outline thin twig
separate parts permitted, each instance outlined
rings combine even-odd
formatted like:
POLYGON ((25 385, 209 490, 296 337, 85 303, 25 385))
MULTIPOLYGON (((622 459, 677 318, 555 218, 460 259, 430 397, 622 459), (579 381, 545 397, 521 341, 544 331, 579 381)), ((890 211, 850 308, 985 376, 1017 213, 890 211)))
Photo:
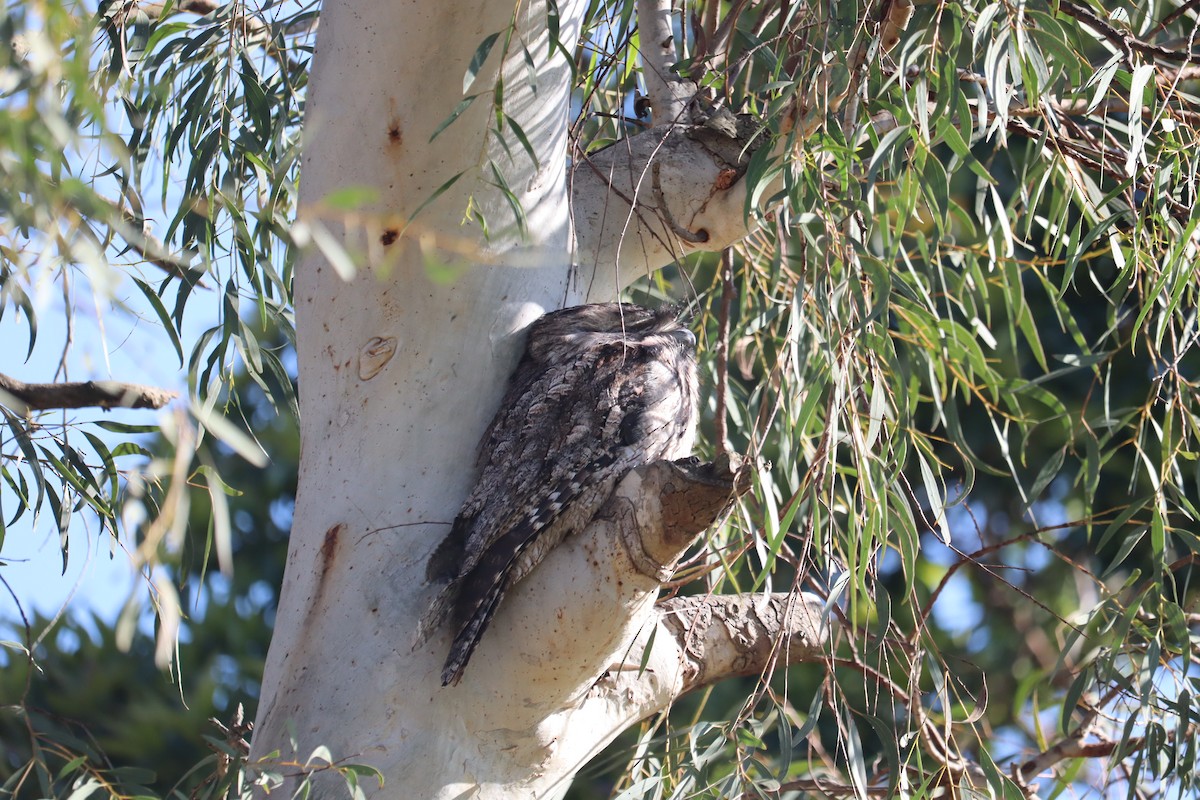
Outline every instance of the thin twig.
POLYGON ((1170 13, 1157 25, 1150 32, 1151 36, 1163 31, 1172 23, 1185 14, 1200 7, 1200 0, 1189 0, 1170 13))
POLYGON ((798 779, 783 783, 777 788, 777 793, 798 791, 810 793, 820 797, 856 797, 862 794, 869 796, 886 797, 890 795, 892 790, 887 784, 871 786, 859 786, 833 781, 828 781, 820 779, 798 779))
POLYGON ((1149 57, 1189 63, 1200 63, 1200 54, 1171 49, 1146 42, 1127 32, 1122 32, 1105 21, 1089 8, 1067 0, 1060 0, 1059 8, 1064 13, 1086 24, 1126 52, 1127 58, 1133 51, 1149 57))
POLYGON ((715 438, 723 450, 731 449, 727 437, 726 414, 730 325, 731 308, 735 292, 733 280, 733 259, 731 247, 722 251, 721 262, 721 273, 722 291, 719 310, 719 339, 717 345, 716 372, 716 391, 715 438))

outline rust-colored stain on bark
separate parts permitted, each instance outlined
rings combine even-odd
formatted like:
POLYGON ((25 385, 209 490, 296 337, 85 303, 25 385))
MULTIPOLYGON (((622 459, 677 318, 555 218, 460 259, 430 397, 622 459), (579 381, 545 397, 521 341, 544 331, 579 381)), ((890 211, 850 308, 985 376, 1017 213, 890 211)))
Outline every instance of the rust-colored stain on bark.
POLYGON ((341 532, 345 526, 340 523, 333 526, 326 531, 321 549, 322 571, 327 570, 335 557, 337 542, 341 532))
POLYGON ((344 529, 344 524, 340 523, 329 528, 326 532, 319 553, 320 572, 317 592, 319 596, 323 591, 325 582, 337 556, 337 547, 340 535, 344 529))
POLYGON ((737 170, 731 169, 722 169, 718 174, 715 184, 715 188, 719 190, 727 190, 736 182, 739 176, 737 170))
POLYGON ((403 139, 400 123, 398 118, 393 118, 388 125, 388 134, 389 144, 393 147, 398 147, 402 145, 403 139))
POLYGON ((340 536, 345 527, 341 522, 327 529, 318 555, 319 569, 318 581, 314 592, 309 601, 306 619, 312 620, 314 615, 322 605, 320 601, 324 593, 328 577, 337 555, 337 549, 340 536))

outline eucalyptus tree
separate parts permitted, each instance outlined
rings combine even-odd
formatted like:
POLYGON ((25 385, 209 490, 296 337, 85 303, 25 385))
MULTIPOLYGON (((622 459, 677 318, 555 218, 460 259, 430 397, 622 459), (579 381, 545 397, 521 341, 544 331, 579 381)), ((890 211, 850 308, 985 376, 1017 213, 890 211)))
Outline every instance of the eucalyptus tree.
MULTIPOLYGON (((534 0, 517 4, 349 1, 324 5, 309 71, 315 9, 132 3, 100 9, 94 40, 80 8, 10 9, 3 170, 18 192, 5 205, 4 309, 35 333, 45 286, 64 291, 70 315, 81 274, 102 303, 135 296, 188 371, 188 397, 169 424, 175 459, 137 462, 135 441, 97 437, 86 419, 63 416, 68 388, 5 379, 8 534, 46 508, 60 527, 85 506, 112 537, 127 537, 142 569, 169 557, 185 480, 211 486, 214 551, 229 553, 220 475, 194 456, 197 431, 261 459, 250 436, 222 415, 235 359, 290 407, 283 365, 242 320, 242 303, 296 324, 303 455, 286 572, 250 750, 234 727, 210 791, 294 786, 418 797, 558 797, 604 745, 635 726, 621 797, 871 796, 974 792, 1017 797, 1089 784, 1153 795, 1194 789, 1197 738, 1196 667, 1197 366, 1195 9, 1186 4, 816 3, 534 0), (625 296, 692 303, 706 378, 700 474, 655 466, 629 475, 589 530, 560 546, 506 601, 459 686, 439 686, 445 640, 413 646, 414 627, 431 595, 424 567, 474 479, 472 454, 520 350, 520 330, 545 310, 625 296), (220 322, 185 342, 184 309, 215 295, 220 322), (132 514, 147 480, 164 484, 163 502, 132 514)), ((69 387, 100 406, 152 404, 158 395, 123 382, 69 387)), ((172 632, 171 586, 156 581, 166 643, 172 632)), ((76 762, 62 780, 100 780, 76 762)))

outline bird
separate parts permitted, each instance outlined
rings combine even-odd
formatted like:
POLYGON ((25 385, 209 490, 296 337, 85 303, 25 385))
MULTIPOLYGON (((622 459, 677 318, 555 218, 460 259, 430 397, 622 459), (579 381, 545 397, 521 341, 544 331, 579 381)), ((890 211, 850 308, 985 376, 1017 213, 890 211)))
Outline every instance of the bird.
POLYGON ((626 473, 643 465, 690 456, 694 444, 698 411, 696 337, 681 320, 681 309, 670 305, 652 309, 629 303, 600 303, 571 307, 544 314, 529 327, 525 348, 499 408, 480 441, 476 462, 479 477, 447 534, 429 559, 426 579, 438 589, 417 626, 417 645, 443 626, 452 626, 454 637, 441 674, 442 685, 458 684, 474 651, 507 592, 534 569, 564 538, 585 529, 626 473))

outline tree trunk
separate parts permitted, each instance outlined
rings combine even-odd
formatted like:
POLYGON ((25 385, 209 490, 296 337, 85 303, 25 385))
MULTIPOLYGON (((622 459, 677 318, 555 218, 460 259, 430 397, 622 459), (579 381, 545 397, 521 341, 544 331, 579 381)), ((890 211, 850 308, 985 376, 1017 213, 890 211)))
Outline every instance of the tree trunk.
MULTIPOLYGON (((360 265, 348 280, 344 260, 312 249, 297 267, 295 288, 303 448, 288 565, 259 705, 252 755, 304 759, 320 745, 339 758, 375 766, 387 780, 377 797, 561 797, 575 771, 624 728, 665 706, 679 693, 727 675, 759 669, 781 639, 793 658, 814 654, 820 638, 810 605, 769 596, 750 601, 724 597, 654 608, 655 593, 672 560, 727 502, 738 464, 703 468, 656 465, 627 477, 597 523, 560 547, 509 595, 477 650, 460 685, 443 688, 438 677, 449 641, 445 633, 412 650, 414 627, 430 599, 424 567, 473 483, 475 445, 495 409, 522 344, 520 330, 547 309, 614 298, 623 285, 692 247, 718 248, 744 233, 742 194, 710 142, 662 127, 575 164, 569 181, 567 131, 571 69, 561 49, 550 46, 545 2, 520 3, 510 39, 513 3, 345 0, 325 4, 309 90, 301 220, 321 243, 326 229, 360 265), (481 41, 501 33, 467 93, 480 95, 460 117, 429 141, 463 97, 463 77, 481 41), (503 75, 502 112, 519 123, 537 157, 536 165, 510 130, 498 135, 492 99, 498 73, 503 75), (347 187, 371 187, 371 204, 345 214, 324 201, 347 187), (462 219, 468 207, 481 212, 488 229, 462 219), (638 669, 644 649, 656 629, 646 670, 638 669), (662 166, 651 171, 646 157, 657 149, 662 166), (705 232, 700 242, 678 234, 680 229, 705 232), (526 49, 537 65, 535 83, 526 65, 526 49), (576 231, 567 209, 573 184, 576 231)), ((573 53, 586 3, 558 0, 559 37, 573 53)))

